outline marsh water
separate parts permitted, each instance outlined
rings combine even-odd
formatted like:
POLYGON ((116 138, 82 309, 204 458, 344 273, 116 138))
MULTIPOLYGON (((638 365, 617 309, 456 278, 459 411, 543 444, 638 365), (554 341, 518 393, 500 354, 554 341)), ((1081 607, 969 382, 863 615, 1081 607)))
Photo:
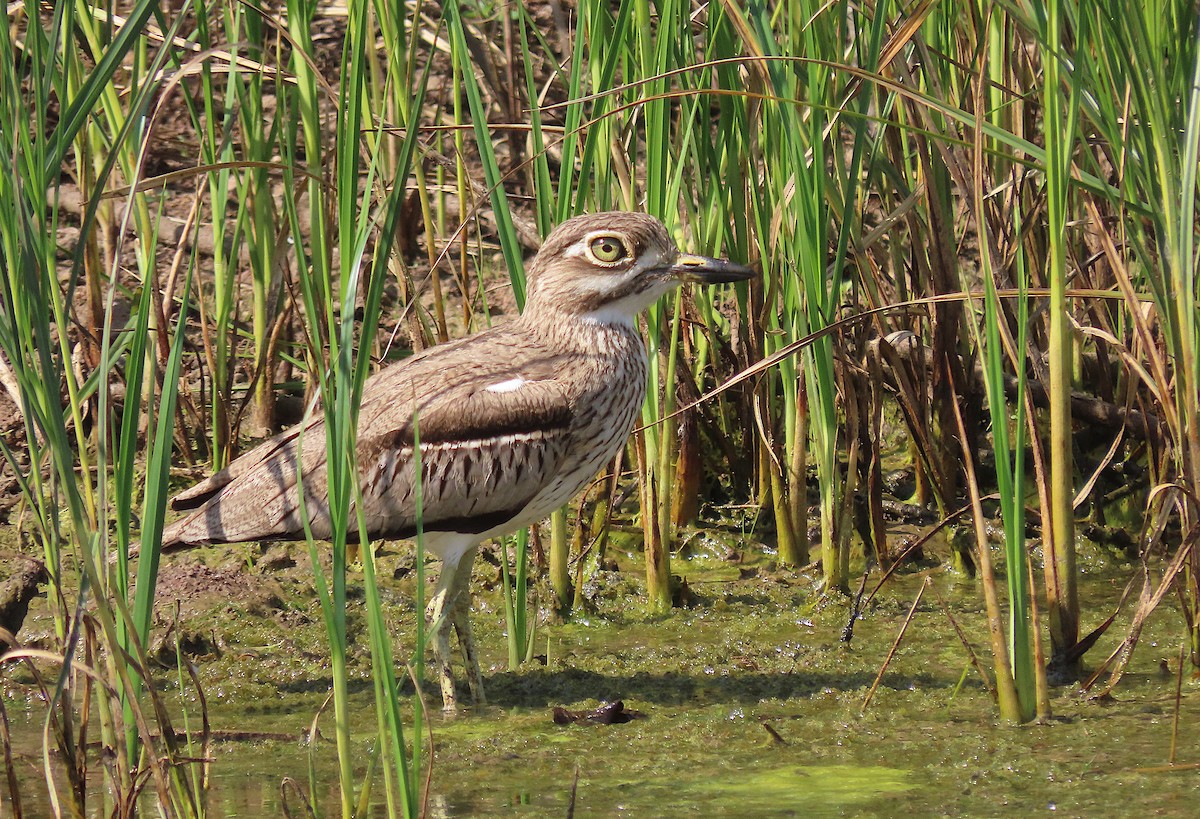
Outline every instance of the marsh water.
MULTIPOLYGON (((1073 685, 1054 689, 1052 721, 1019 727, 999 723, 994 706, 945 612, 949 609, 990 668, 981 594, 976 582, 939 567, 897 576, 866 606, 849 642, 843 640, 852 605, 845 599, 822 602, 810 574, 776 571, 768 558, 703 554, 674 564, 690 590, 690 605, 659 619, 642 615, 635 555, 588 588, 595 606, 564 624, 540 624, 535 663, 508 672, 496 568, 480 560, 474 618, 490 702, 453 717, 431 716, 433 761, 428 803, 430 816, 566 816, 574 794, 574 816, 673 816, 1122 815, 1194 816, 1200 792, 1200 690, 1189 666, 1184 674, 1174 766, 1169 766, 1183 620, 1168 603, 1152 616, 1126 676, 1109 699, 1088 699, 1073 685), (618 698, 636 717, 622 724, 555 724, 554 706, 582 712, 618 698), (863 703, 925 578, 931 582, 868 707, 863 703)), ((208 806, 209 816, 276 816, 285 811, 282 783, 289 778, 307 790, 312 764, 325 812, 336 812, 336 771, 330 717, 322 716, 324 738, 311 745, 302 740, 327 695, 330 677, 321 647, 320 622, 300 550, 289 568, 268 572, 254 565, 256 554, 215 551, 187 556, 164 567, 162 599, 181 598, 179 634, 198 668, 216 741, 208 806)), ((41 711, 19 673, 9 669, 3 679, 26 810, 35 817, 48 810, 40 769, 41 711)), ((1109 615, 1134 567, 1115 557, 1092 557, 1083 589, 1086 630, 1109 615)), ((412 603, 411 557, 400 546, 380 557, 393 580, 391 605, 398 654, 408 649, 417 612, 412 603)), ((362 655, 355 660, 355 735, 365 772, 375 723, 363 627, 352 617, 362 655)), ((159 684, 197 727, 197 696, 174 689, 175 671, 164 667, 159 684)), ((1130 619, 1125 611, 1086 659, 1093 668, 1118 644, 1130 619)), ((46 627, 44 613, 35 608, 29 634, 46 627)), ((104 816, 102 795, 96 794, 90 813, 104 816)), ((291 796, 286 807, 301 816, 299 800, 291 796)), ((381 791, 374 798, 380 817, 386 812, 381 791)))

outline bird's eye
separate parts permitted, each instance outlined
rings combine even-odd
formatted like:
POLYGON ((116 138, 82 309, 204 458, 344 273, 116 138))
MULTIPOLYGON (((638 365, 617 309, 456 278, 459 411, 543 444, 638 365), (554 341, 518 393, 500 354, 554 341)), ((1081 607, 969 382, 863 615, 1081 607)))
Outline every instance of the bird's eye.
POLYGON ((593 257, 599 262, 605 264, 613 264, 628 256, 629 252, 624 242, 616 236, 606 235, 594 238, 590 243, 589 248, 593 257))

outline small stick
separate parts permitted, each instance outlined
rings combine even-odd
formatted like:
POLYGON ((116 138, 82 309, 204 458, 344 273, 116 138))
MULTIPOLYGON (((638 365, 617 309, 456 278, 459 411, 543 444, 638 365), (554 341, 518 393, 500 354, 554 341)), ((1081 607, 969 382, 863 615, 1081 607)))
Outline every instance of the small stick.
POLYGON ((847 643, 852 641, 855 622, 861 617, 862 607, 862 602, 868 577, 873 563, 872 559, 868 557, 866 567, 861 578, 860 585, 852 603, 851 612, 848 620, 841 633, 840 642, 847 643))
POLYGON ((1175 703, 1169 756, 1168 761, 1169 765, 1174 766, 1176 758, 1177 743, 1181 711, 1181 695, 1183 676, 1183 670, 1186 658, 1186 650, 1187 646, 1186 642, 1181 644, 1175 696, 1175 703))
POLYGON ((3 758, 13 818, 20 819, 23 815, 20 793, 20 788, 16 778, 16 769, 13 763, 13 756, 8 717, 2 701, 0 699, 0 750, 3 758))
POLYGON ((781 745, 788 745, 787 741, 781 736, 775 728, 766 721, 760 723, 770 736, 774 744, 781 745))
POLYGON ((930 585, 930 579, 926 577, 919 590, 896 638, 884 661, 872 686, 868 692, 862 704, 862 710, 865 711, 878 687, 885 672, 894 656, 903 637, 916 611, 925 590, 930 585))
POLYGON ((935 593, 940 606, 956 633, 967 654, 970 661, 974 666, 994 702, 998 702, 998 697, 996 689, 992 684, 991 680, 964 632, 953 616, 947 604, 940 596, 935 593))
POLYGON ((575 768, 573 780, 569 794, 569 798, 566 815, 567 819, 573 819, 575 812, 576 805, 578 784, 580 776, 580 769, 577 763, 575 768))

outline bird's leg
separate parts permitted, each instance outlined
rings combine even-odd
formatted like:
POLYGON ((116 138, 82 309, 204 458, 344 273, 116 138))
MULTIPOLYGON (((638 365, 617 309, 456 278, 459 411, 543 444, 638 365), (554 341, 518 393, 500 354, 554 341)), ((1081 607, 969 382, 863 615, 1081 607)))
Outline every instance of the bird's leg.
POLYGON ((460 562, 461 570, 457 572, 451 592, 453 596, 450 612, 450 617, 457 635, 473 700, 476 704, 483 704, 485 700, 482 678, 470 623, 471 592, 470 587, 471 568, 478 551, 477 546, 468 551, 460 562))
POLYGON ((446 562, 443 566, 436 590, 427 608, 430 632, 433 638, 433 649, 438 661, 440 684, 443 700, 443 710, 454 711, 457 707, 457 699, 451 663, 450 636, 452 624, 453 601, 449 599, 458 569, 461 564, 446 562))

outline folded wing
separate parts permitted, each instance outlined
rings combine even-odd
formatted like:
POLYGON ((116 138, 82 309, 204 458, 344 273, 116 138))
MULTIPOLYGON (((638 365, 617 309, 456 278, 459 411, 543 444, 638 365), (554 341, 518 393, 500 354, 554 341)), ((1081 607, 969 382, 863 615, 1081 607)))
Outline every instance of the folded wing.
MULTIPOLYGON (((482 533, 512 520, 549 483, 570 447, 572 408, 556 376, 564 363, 553 356, 522 355, 519 366, 493 354, 504 349, 504 335, 495 333, 486 347, 490 360, 465 363, 484 334, 441 347, 382 371, 367 383, 360 412, 356 456, 366 530, 373 537, 408 537, 415 534, 419 493, 424 530, 482 533), (413 445, 420 440, 419 460, 413 445)), ((257 446, 222 471, 174 498, 173 507, 194 511, 164 531, 163 549, 227 542, 300 539, 305 536, 304 520, 317 539, 330 537, 325 419, 319 415, 257 446)))

